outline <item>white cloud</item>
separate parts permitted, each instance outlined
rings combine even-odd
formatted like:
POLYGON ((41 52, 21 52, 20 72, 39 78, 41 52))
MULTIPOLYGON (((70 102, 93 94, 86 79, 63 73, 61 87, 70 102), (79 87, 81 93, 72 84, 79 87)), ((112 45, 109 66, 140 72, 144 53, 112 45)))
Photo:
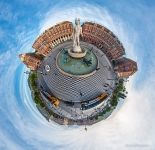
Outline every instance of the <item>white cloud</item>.
POLYGON ((13 20, 17 19, 17 14, 15 14, 12 10, 12 8, 10 4, 5 2, 0 2, 0 11, 1 9, 0 14, 0 20, 4 21, 8 21, 9 22, 13 20))
MULTIPOLYGON (((155 86, 154 77, 155 70, 153 69, 152 73, 146 79, 142 85, 141 89, 134 89, 135 80, 138 76, 132 77, 127 85, 128 97, 122 107, 118 112, 108 119, 92 126, 88 127, 88 131, 86 132, 83 127, 63 127, 51 122, 51 123, 46 122, 37 110, 31 98, 30 92, 27 85, 27 78, 22 67, 20 69, 19 62, 12 56, 13 52, 9 51, 0 56, 0 66, 5 66, 5 61, 10 61, 9 65, 7 65, 7 71, 4 76, 1 76, 0 81, 1 81, 0 88, 0 94, 2 97, 0 110, 5 113, 11 124, 16 132, 18 131, 19 136, 26 144, 35 149, 41 150, 45 148, 48 149, 65 149, 69 150, 73 149, 82 150, 80 149, 98 150, 102 149, 111 150, 120 149, 124 150, 137 148, 133 146, 137 146, 149 150, 154 149, 154 135, 155 129, 153 125, 155 122, 153 118, 155 113, 153 107, 155 103, 154 100, 155 95, 153 91, 155 86)), ((41 32, 58 22, 65 20, 69 20, 73 21, 75 17, 80 17, 82 21, 88 20, 100 23, 106 26, 114 32, 118 36, 125 46, 128 56, 133 58, 137 57, 141 57, 141 54, 135 56, 134 50, 138 47, 136 41, 139 37, 133 29, 127 28, 127 31, 123 21, 118 16, 114 16, 104 8, 84 4, 74 7, 55 8, 48 12, 40 23, 40 32, 41 32), (136 39, 131 39, 131 32, 135 32, 136 39)), ((19 52, 28 51, 32 43, 32 37, 36 33, 30 32, 32 33, 23 33, 19 36, 21 48, 19 52)), ((18 141, 10 141, 9 137, 11 132, 7 131, 5 136, 1 134, 0 135, 7 145, 11 144, 12 149, 20 149, 18 141)), ((4 144, 0 144, 0 147, 4 147, 4 144)), ((3 116, 0 116, 1 120, 3 116)), ((16 135, 12 135, 12 137, 16 135)))
MULTIPOLYGON (((147 146, 148 149, 151 149, 153 146, 153 139, 155 128, 152 126, 155 121, 153 118, 155 112, 152 107, 154 103, 153 101, 155 94, 151 94, 155 84, 152 74, 145 82, 143 87, 138 90, 134 88, 134 79, 133 77, 127 85, 127 88, 129 93, 124 105, 117 114, 115 114, 111 119, 107 120, 95 125, 89 129, 87 134, 83 140, 83 135, 78 134, 78 143, 75 142, 73 145, 79 146, 80 148, 85 147, 85 149, 102 149, 102 146, 108 149, 116 149, 116 147, 122 149, 127 149, 131 146, 136 144, 140 146, 147 146), (90 145, 87 148, 88 143, 90 145), (94 135, 95 137, 95 142, 94 139, 94 135), (149 84, 152 83, 152 85, 149 84)), ((126 50, 127 57, 133 58, 137 60, 142 54, 135 55, 136 48, 138 47, 137 43, 138 36, 137 32, 133 29, 126 26, 121 19, 116 16, 111 15, 106 9, 88 5, 84 6, 74 7, 63 9, 62 10, 57 8, 47 13, 47 14, 41 23, 41 32, 58 22, 65 20, 69 20, 73 21, 75 17, 79 17, 82 21, 87 20, 94 21, 106 26, 115 33, 123 44, 126 50)), ((138 67, 142 67, 140 63, 138 67)))

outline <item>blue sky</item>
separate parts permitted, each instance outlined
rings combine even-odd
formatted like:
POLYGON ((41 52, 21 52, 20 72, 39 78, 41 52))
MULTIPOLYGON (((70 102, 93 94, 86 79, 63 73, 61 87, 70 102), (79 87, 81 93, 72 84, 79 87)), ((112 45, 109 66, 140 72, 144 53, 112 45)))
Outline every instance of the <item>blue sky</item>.
MULTIPOLYGON (((88 4, 87 0, 85 1, 73 1, 69 2, 63 1, 46 1, 40 0, 36 1, 30 0, 23 1, 19 0, 9 1, 0 1, 0 10, 1 8, 0 17, 0 49, 1 53, 5 52, 12 48, 20 49, 20 37, 22 33, 27 32, 33 31, 37 34, 33 38, 32 42, 33 42, 38 33, 37 33, 40 22, 47 12, 55 7, 59 9, 66 7, 75 6, 75 5, 80 6, 81 4, 85 5, 88 4)), ((89 3, 98 7, 102 7, 107 9, 114 16, 118 17, 124 21, 126 28, 130 28, 136 32, 140 38, 138 40, 138 46, 140 46, 147 51, 151 50, 154 44, 154 35, 151 33, 155 31, 155 29, 153 20, 154 16, 154 1, 135 0, 137 1, 131 0, 129 1, 119 0, 115 2, 111 0, 109 1, 101 1, 98 0, 94 1, 89 1, 89 3)), ((149 57, 150 53, 145 53, 143 57, 149 57)))
POLYGON ((40 0, 36 1, 32 0, 1 0, 0 3, 0 98, 0 149, 13 150, 23 149, 30 150, 34 149, 41 150, 45 147, 50 150, 53 149, 65 149, 69 150, 74 148, 78 150, 85 149, 103 149, 114 150, 117 148, 125 150, 129 149, 128 144, 144 144, 143 147, 149 150, 155 149, 154 140, 155 134, 155 128, 153 125, 155 121, 154 117, 155 113, 154 106, 155 92, 154 94, 155 82, 154 78, 155 68, 155 64, 154 60, 155 52, 155 25, 154 21, 155 15, 155 2, 150 0, 131 0, 127 1, 123 0, 108 0, 102 1, 96 0, 74 1, 40 0), (108 120, 88 128, 88 133, 84 132, 82 127, 72 127, 74 128, 61 127, 52 123, 47 123, 45 119, 39 114, 32 101, 29 89, 27 85, 27 76, 23 73, 26 69, 24 65, 19 62, 18 55, 20 53, 32 51, 31 45, 38 35, 47 28, 61 20, 74 20, 75 17, 80 17, 82 21, 90 19, 90 20, 98 22, 106 26, 116 34, 123 44, 126 50, 126 56, 135 59, 138 64, 138 72, 132 77, 127 85, 128 92, 129 92, 127 100, 119 111, 108 120))

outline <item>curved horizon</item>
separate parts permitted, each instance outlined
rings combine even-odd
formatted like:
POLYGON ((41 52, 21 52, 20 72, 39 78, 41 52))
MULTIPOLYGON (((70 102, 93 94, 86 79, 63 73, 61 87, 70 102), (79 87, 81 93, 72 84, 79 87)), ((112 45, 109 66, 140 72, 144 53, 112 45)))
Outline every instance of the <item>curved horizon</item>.
POLYGON ((117 2, 111 1, 102 1, 98 0, 92 1, 72 1, 67 3, 63 0, 59 1, 48 1, 39 0, 38 2, 34 0, 21 1, 17 0, 11 2, 2 0, 0 3, 1 10, 0 15, 0 88, 0 149, 7 150, 26 150, 59 149, 68 150, 72 149, 83 150, 105 149, 110 150, 120 149, 127 150, 131 148, 142 148, 150 150, 155 149, 154 141, 155 133, 155 129, 154 125, 155 121, 154 117, 155 113, 154 107, 155 92, 154 94, 155 82, 154 76, 155 70, 154 56, 155 36, 154 34, 155 30, 154 20, 155 14, 155 5, 153 1, 137 0, 131 0, 130 2, 119 0, 117 2), (27 81, 28 75, 24 73, 27 69, 19 60, 18 55, 22 53, 33 52, 32 45, 36 38, 45 30, 57 23, 66 20, 72 21, 78 17, 83 21, 87 20, 99 23, 111 30, 119 39, 123 44, 126 51, 126 57, 130 58, 136 61, 138 65, 138 72, 129 78, 129 82, 125 83, 128 93, 127 97, 123 103, 119 105, 120 109, 116 110, 111 117, 98 123, 88 127, 87 133, 83 127, 75 126, 69 127, 59 125, 53 122, 47 122, 43 116, 38 111, 31 97, 31 93, 27 81))

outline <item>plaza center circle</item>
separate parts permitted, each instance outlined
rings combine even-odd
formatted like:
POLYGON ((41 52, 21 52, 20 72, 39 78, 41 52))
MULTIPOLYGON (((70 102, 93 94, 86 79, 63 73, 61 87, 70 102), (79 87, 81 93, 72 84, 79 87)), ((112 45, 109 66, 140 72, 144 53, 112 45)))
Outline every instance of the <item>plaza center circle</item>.
POLYGON ((71 75, 78 76, 90 74, 94 72, 95 72, 95 69, 96 71, 98 65, 98 61, 96 56, 91 49, 85 49, 86 53, 85 57, 81 58, 75 58, 71 57, 68 53, 68 49, 64 48, 63 48, 57 56, 57 65, 59 68, 60 69, 64 72, 71 75))

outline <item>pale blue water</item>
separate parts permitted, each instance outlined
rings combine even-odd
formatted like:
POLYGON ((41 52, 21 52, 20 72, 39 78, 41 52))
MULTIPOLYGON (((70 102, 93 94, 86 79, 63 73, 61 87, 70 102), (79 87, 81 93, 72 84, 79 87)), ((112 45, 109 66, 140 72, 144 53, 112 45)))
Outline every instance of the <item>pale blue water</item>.
POLYGON ((70 74, 73 75, 84 75, 89 74, 96 70, 98 65, 98 60, 96 56, 93 52, 94 51, 88 50, 90 49, 85 49, 86 52, 87 50, 86 56, 82 58, 73 58, 68 54, 68 50, 67 49, 63 49, 63 51, 62 49, 59 55, 58 53, 57 61, 58 67, 65 72, 70 74))

